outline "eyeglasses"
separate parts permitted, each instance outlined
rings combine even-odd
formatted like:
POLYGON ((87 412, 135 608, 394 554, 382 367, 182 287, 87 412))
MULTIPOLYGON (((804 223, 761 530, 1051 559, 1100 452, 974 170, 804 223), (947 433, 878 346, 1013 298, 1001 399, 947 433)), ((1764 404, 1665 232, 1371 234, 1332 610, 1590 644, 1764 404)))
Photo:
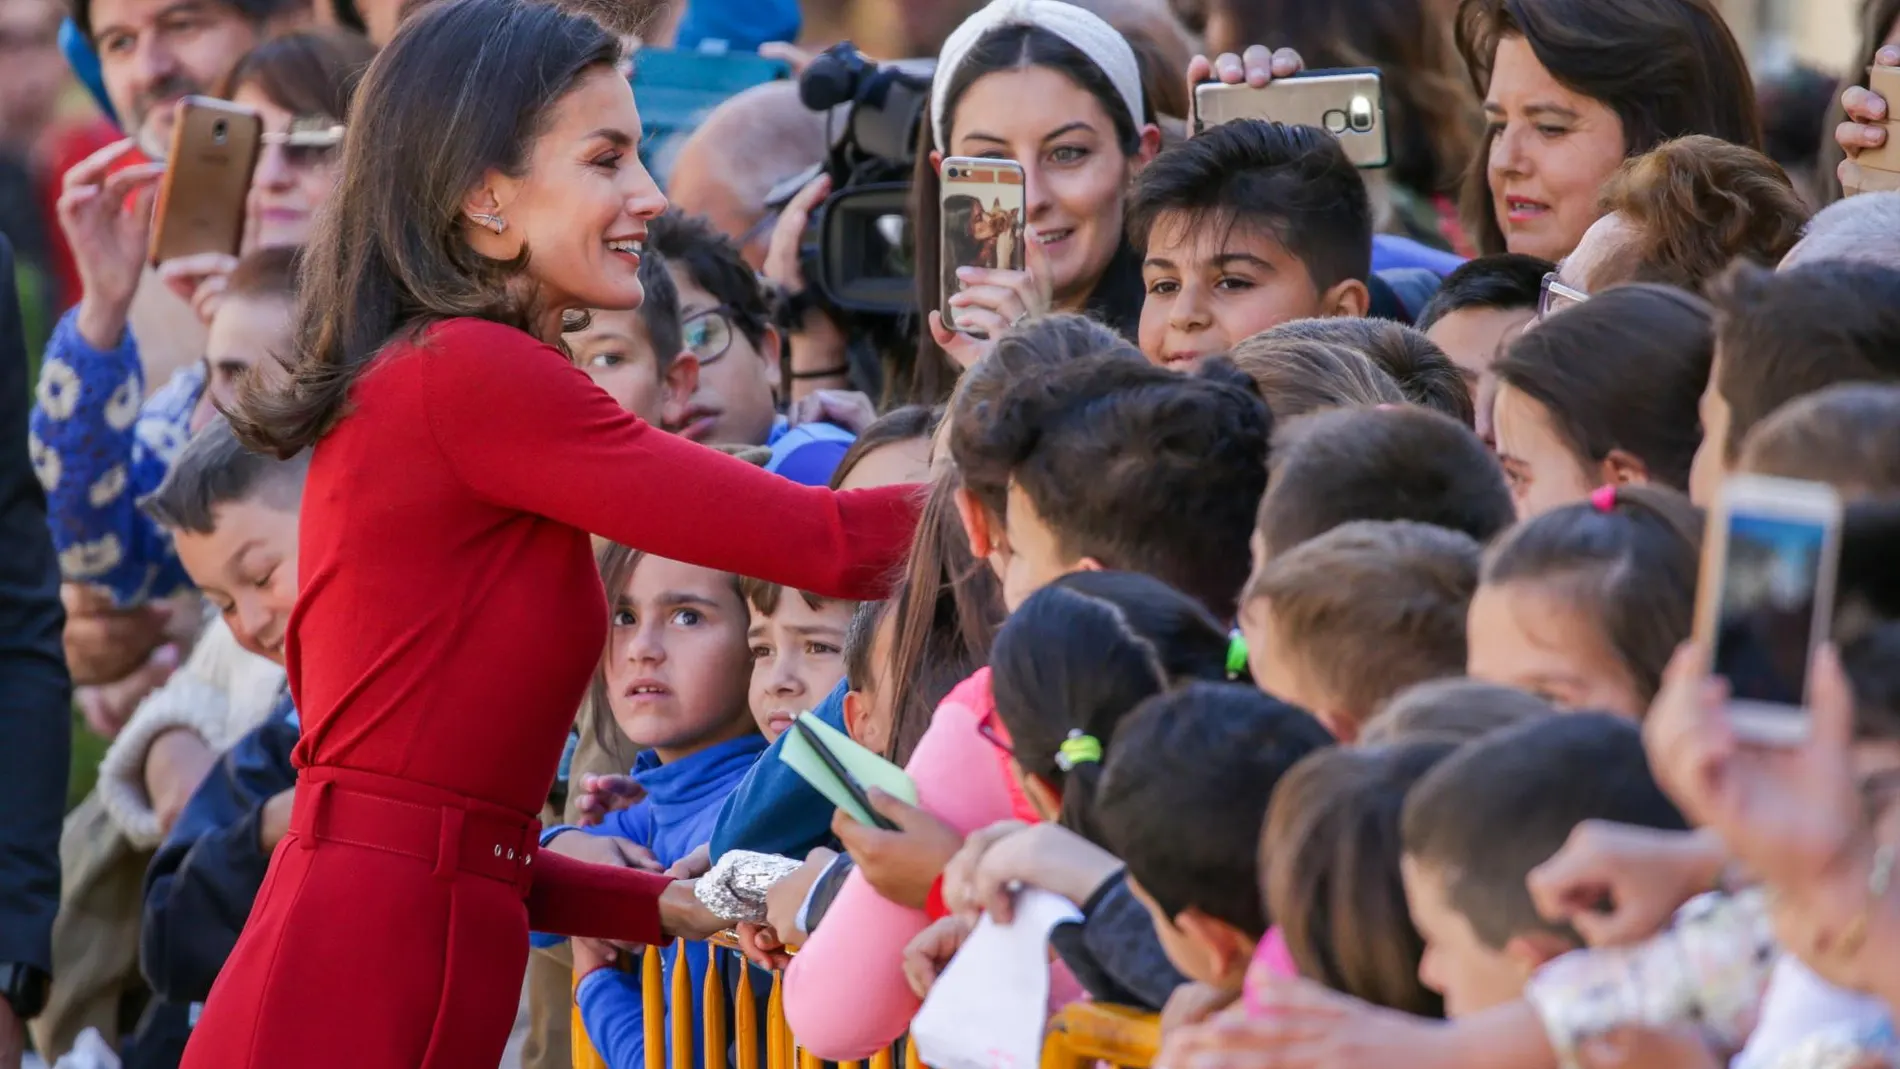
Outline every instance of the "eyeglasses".
POLYGON ((325 116, 307 116, 293 119, 285 131, 265 134, 261 137, 262 144, 279 146, 289 166, 299 169, 308 169, 325 163, 332 159, 344 136, 346 127, 325 116))
POLYGON ((1561 282, 1556 271, 1545 273, 1541 282, 1538 309, 1538 318, 1542 319, 1570 307, 1586 302, 1590 295, 1583 291, 1567 285, 1561 282))
POLYGON ((702 366, 713 363, 725 355, 732 343, 734 330, 727 307, 723 305, 694 314, 682 321, 682 332, 685 348, 697 356, 702 366))

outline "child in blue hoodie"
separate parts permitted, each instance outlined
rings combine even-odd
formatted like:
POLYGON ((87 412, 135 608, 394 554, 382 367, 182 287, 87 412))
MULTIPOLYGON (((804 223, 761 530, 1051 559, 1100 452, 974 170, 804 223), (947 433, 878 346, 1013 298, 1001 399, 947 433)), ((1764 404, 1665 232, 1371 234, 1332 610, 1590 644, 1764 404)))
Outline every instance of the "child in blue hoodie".
MULTIPOLYGON (((607 643, 590 697, 642 751, 631 773, 647 796, 590 828, 556 827, 543 833, 543 847, 589 861, 664 870, 709 841, 722 804, 767 747, 748 706, 752 654, 747 640, 748 608, 734 575, 645 554, 610 542, 597 557, 612 612, 607 643)), ((573 940, 577 981, 575 996, 590 1041, 612 1069, 641 1069, 645 1064, 643 1008, 639 970, 622 971, 620 949, 602 941, 573 940)), ((697 1018, 709 952, 703 942, 686 947, 697 1018)), ((660 949, 668 984, 679 963, 677 950, 660 949)), ((703 1051, 695 1050, 695 1064, 703 1063, 703 1051)))

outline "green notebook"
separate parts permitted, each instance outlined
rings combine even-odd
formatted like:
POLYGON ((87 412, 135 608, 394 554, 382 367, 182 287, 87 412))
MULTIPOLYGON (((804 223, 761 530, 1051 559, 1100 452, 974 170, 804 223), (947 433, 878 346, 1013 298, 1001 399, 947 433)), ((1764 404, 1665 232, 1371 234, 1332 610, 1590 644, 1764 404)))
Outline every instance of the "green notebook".
POLYGON ((779 758, 835 806, 867 826, 889 826, 861 801, 862 792, 873 787, 914 806, 917 802, 917 790, 906 771, 852 740, 848 735, 807 712, 801 715, 783 737, 779 758), (842 778, 818 747, 822 746, 860 790, 842 778), (809 736, 799 729, 809 729, 809 736))

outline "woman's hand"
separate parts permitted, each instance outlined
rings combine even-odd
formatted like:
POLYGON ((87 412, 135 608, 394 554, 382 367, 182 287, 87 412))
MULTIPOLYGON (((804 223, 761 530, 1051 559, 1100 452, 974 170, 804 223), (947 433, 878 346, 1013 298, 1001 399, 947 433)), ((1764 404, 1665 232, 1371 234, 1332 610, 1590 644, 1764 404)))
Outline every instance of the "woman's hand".
POLYGON ((631 776, 615 774, 583 776, 575 803, 579 814, 577 823, 584 827, 598 825, 608 813, 626 808, 644 797, 645 792, 631 776))
POLYGON ((813 885, 838 856, 837 852, 824 848, 818 848, 809 853, 804 864, 773 885, 766 893, 767 924, 781 938, 801 945, 810 935, 798 923, 798 916, 813 885))
POLYGON ((56 210, 84 289, 76 324, 87 343, 98 349, 114 349, 120 342, 149 249, 153 210, 164 163, 147 163, 113 171, 112 166, 134 149, 134 139, 127 138, 101 149, 67 171, 56 210))
POLYGON ((933 338, 962 370, 967 370, 981 360, 993 347, 1001 335, 1029 316, 1045 314, 1053 308, 1053 278, 1047 256, 1033 226, 1024 228, 1026 270, 989 269, 967 266, 956 269, 963 288, 949 298, 945 311, 931 313, 929 321, 933 338), (961 328, 950 327, 950 310, 954 311, 961 328), (980 339, 970 334, 971 329, 987 336, 980 339))
MULTIPOLYGON (((1835 139, 1845 152, 1846 158, 1839 167, 1837 176, 1846 190, 1859 190, 1863 185, 1863 176, 1856 160, 1863 150, 1879 148, 1886 144, 1887 132, 1883 124, 1891 118, 1888 102, 1873 89, 1852 85, 1843 93, 1842 102, 1847 118, 1835 130, 1835 139)), ((1876 66, 1900 68, 1900 46, 1889 45, 1878 50, 1873 61, 1876 66)))
POLYGON ((200 320, 208 324, 227 287, 230 274, 238 264, 237 258, 223 253, 210 252, 178 257, 160 264, 157 272, 160 279, 182 300, 189 304, 200 320))
POLYGON ((929 991, 974 928, 974 920, 953 915, 936 921, 912 938, 903 951, 903 970, 912 992, 920 999, 927 997, 929 991))
POLYGON ((1233 85, 1245 84, 1255 88, 1263 88, 1277 78, 1292 77, 1305 69, 1303 59, 1297 51, 1286 47, 1273 52, 1263 45, 1251 45, 1240 54, 1223 53, 1211 60, 1203 55, 1197 55, 1190 61, 1186 74, 1190 104, 1189 131, 1196 129, 1195 90, 1199 85, 1210 82, 1233 85))
POLYGON ((689 941, 701 941, 731 927, 730 923, 712 912, 696 895, 694 881, 676 880, 663 889, 659 899, 659 908, 662 931, 669 938, 683 938, 689 941))
POLYGON ((896 832, 861 824, 841 810, 836 813, 831 827, 874 889, 889 901, 914 909, 924 909, 930 889, 964 841, 955 829, 932 814, 873 788, 868 794, 875 810, 900 828, 896 832))
POLYGON ((1011 922, 1016 887, 1027 885, 1050 891, 1080 906, 1123 867, 1119 859, 1068 829, 1053 823, 1027 825, 1006 821, 974 834, 946 869, 943 890, 946 905, 967 917, 986 910, 1001 924, 1011 922))
POLYGON ((1624 945, 1647 939, 1667 925, 1677 910, 1693 897, 1714 887, 1728 856, 1719 839, 1711 834, 1670 832, 1592 820, 1576 827, 1559 853, 1530 873, 1527 884, 1535 905, 1548 920, 1570 923, 1590 946, 1624 945))

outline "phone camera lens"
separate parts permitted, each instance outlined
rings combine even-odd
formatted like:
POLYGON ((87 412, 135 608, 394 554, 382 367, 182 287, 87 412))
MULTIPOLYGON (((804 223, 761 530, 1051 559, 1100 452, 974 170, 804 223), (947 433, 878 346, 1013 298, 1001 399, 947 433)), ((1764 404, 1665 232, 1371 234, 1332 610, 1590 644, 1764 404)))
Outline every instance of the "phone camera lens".
POLYGON ((1333 109, 1324 113, 1322 120, 1325 129, 1336 136, 1346 131, 1348 127, 1348 116, 1343 110, 1333 109))
POLYGON ((212 129, 212 134, 214 143, 222 145, 226 142, 228 135, 228 121, 220 119, 214 122, 212 129))
POLYGON ((959 170, 952 168, 947 171, 948 177, 953 178, 959 177, 959 170))

